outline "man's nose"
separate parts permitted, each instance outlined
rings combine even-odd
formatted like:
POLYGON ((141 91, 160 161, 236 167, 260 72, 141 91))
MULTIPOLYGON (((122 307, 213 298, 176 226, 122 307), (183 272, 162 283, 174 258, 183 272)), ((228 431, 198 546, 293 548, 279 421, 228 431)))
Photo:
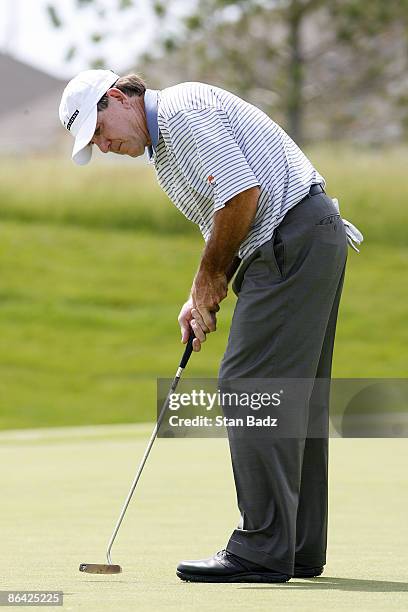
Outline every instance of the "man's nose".
POLYGON ((106 153, 109 151, 110 147, 110 140, 103 138, 98 138, 94 140, 95 143, 101 151, 101 152, 106 153))
POLYGON ((110 144, 110 140, 106 140, 106 138, 103 138, 98 144, 98 146, 102 152, 103 153, 107 153, 109 150, 110 144))

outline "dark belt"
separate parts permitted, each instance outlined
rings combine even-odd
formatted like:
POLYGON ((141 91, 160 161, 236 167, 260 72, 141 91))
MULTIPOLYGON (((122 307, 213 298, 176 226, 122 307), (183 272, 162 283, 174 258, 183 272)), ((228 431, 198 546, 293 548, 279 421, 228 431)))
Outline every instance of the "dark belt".
POLYGON ((321 193, 326 193, 321 184, 312 184, 307 195, 304 196, 295 206, 296 206, 304 202, 309 198, 315 195, 317 195, 321 193))
POLYGON ((312 184, 310 188, 309 193, 308 195, 311 196, 316 195, 320 193, 325 193, 325 191, 322 186, 321 184, 312 184))

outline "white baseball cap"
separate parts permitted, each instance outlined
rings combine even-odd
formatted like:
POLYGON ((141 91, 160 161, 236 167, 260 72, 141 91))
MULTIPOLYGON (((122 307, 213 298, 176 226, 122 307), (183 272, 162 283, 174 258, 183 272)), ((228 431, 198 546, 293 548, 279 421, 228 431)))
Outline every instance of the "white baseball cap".
POLYGON ((75 140, 72 155, 74 162, 80 165, 88 164, 92 156, 92 145, 89 144, 94 134, 97 122, 97 104, 106 92, 121 77, 110 70, 88 70, 80 73, 68 83, 63 93, 59 109, 59 117, 65 128, 74 136, 75 140))

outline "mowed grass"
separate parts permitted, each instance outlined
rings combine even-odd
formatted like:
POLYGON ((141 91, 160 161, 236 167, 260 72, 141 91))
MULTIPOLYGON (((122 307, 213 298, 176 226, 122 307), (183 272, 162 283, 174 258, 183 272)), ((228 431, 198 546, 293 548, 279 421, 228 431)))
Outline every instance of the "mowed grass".
MULTIPOLYGON (((196 228, 182 217, 156 185, 151 167, 97 165, 79 169, 59 161, 34 160, 25 164, 8 161, 2 165, 0 228, 0 394, 0 428, 37 427, 53 425, 132 422, 153 420, 156 408, 156 377, 172 378, 182 351, 176 315, 188 294, 204 243, 196 228)), ((310 155, 327 179, 330 193, 339 197, 343 215, 359 225, 366 238, 360 256, 349 249, 348 269, 339 319, 333 374, 339 377, 406 377, 407 315, 408 292, 405 280, 408 265, 407 210, 403 203, 403 191, 407 189, 402 162, 405 153, 390 153, 387 157, 371 154, 349 156, 318 151, 310 155)), ((188 376, 215 377, 226 343, 235 297, 232 293, 222 305, 217 332, 211 335, 200 354, 194 354, 188 366, 188 376)))
POLYGON ((2 497, 2 552, 0 560, 2 590, 64 590, 64 609, 102 612, 106 610, 186 611, 239 610, 366 611, 403 610, 408 608, 406 569, 408 562, 406 509, 408 502, 406 483, 407 446, 404 440, 331 440, 328 558, 324 574, 312 580, 293 579, 285 584, 204 584, 182 583, 174 573, 179 560, 205 557, 224 547, 238 520, 227 440, 158 439, 153 449, 112 551, 112 561, 122 565, 123 573, 116 576, 98 576, 79 573, 79 563, 104 563, 107 544, 146 444, 149 430, 146 426, 112 427, 54 430, 55 434, 41 430, 0 434, 0 461, 3 466, 18 466, 18 469, 3 469, 0 473, 2 497))

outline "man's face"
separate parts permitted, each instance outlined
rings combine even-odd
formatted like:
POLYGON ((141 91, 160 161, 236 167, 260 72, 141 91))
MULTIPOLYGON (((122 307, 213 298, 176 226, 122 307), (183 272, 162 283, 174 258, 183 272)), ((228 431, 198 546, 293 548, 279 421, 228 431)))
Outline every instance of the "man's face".
POLYGON ((98 111, 96 129, 90 144, 96 144, 103 153, 111 152, 134 157, 143 155, 145 148, 150 141, 146 126, 145 117, 143 110, 143 105, 128 97, 118 90, 113 88, 107 92, 109 97, 109 103, 107 108, 101 111, 98 111))

